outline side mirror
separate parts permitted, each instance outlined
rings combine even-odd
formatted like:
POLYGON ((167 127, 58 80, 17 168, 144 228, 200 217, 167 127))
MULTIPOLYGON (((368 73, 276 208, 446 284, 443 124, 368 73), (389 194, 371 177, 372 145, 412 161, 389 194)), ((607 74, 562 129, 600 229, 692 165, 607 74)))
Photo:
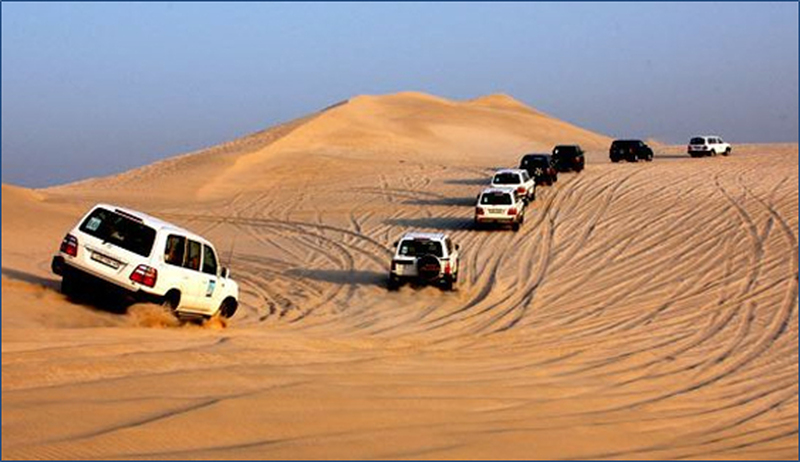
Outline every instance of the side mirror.
POLYGON ((460 246, 459 244, 455 244, 455 248, 457 251, 460 250, 460 246))
POLYGON ((395 249, 398 246, 399 242, 400 241, 395 241, 392 245, 395 249))
POLYGON ((225 279, 228 279, 230 276, 230 271, 227 267, 223 267, 221 270, 221 277, 225 279))

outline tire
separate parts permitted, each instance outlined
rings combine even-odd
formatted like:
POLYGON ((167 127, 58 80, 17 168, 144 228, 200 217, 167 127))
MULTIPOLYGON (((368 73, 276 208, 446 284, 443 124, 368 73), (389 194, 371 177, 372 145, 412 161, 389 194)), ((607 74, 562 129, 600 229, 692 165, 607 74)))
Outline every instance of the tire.
POLYGON ((442 289, 446 291, 453 291, 454 289, 454 281, 453 279, 449 277, 445 277, 442 282, 442 289))
POLYGON ((222 302, 218 311, 219 315, 223 318, 228 319, 232 318, 238 308, 238 303, 234 298, 229 297, 222 302))
POLYGON ((518 232, 520 229, 520 222, 515 222, 513 223, 512 224, 512 229, 514 232, 518 232))
POLYGON ((726 157, 730 155, 731 151, 731 150, 732 149, 728 148, 724 151, 723 156, 727 156, 726 157))
POLYGON ((75 298, 80 292, 80 282, 77 275, 73 271, 68 268, 64 268, 61 285, 61 293, 70 298, 75 298))
POLYGON ((387 282, 387 289, 390 291, 396 291, 399 289, 400 283, 398 279, 396 277, 390 276, 387 282))
POLYGON ((170 312, 175 313, 180 303, 181 296, 179 291, 173 289, 168 291, 162 299, 161 304, 163 307, 168 308, 170 312))
POLYGON ((618 157, 612 156, 611 155, 610 159, 612 163, 617 163, 621 160, 618 157))
POLYGON ((652 162, 654 157, 653 153, 648 153, 645 159, 648 162, 652 162))
POLYGON ((417 271, 418 277, 422 280, 430 282, 438 278, 441 273, 441 263, 436 256, 428 254, 421 257, 417 260, 417 271))

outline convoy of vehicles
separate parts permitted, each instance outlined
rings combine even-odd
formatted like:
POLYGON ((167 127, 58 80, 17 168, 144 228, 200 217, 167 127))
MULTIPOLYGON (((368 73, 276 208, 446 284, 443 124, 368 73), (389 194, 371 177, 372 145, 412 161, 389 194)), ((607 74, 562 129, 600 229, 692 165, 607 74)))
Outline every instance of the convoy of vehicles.
MULTIPOLYGON (((217 315, 230 319, 238 309, 239 289, 228 269, 221 266, 217 251, 209 241, 194 233, 140 212, 108 204, 97 204, 65 236, 51 264, 52 271, 62 277, 62 291, 69 296, 78 296, 97 283, 115 288, 133 299, 159 303, 169 308, 180 318, 206 318, 217 315)), ((553 148, 552 154, 527 154, 522 157, 519 168, 500 169, 494 173, 489 186, 478 195, 475 207, 474 224, 477 229, 492 225, 509 226, 516 232, 524 222, 527 207, 536 197, 536 184, 553 185, 559 172, 582 171, 585 166, 584 152, 579 145, 558 145, 553 148)), ((445 290, 454 290, 460 272, 459 248, 447 234, 439 233, 408 232, 394 244, 395 250, 391 263, 388 285, 394 291, 407 281, 438 285, 445 290)), ((614 140, 608 150, 611 162, 653 160, 653 150, 640 139, 614 140)), ((697 136, 690 139, 686 152, 693 157, 731 154, 731 146, 718 136, 697 136)))

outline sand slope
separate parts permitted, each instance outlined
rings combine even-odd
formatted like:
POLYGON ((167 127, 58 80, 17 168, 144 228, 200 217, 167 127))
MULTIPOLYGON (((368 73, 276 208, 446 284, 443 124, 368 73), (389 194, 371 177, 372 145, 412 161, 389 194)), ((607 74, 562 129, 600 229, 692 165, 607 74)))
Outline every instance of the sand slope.
POLYGON ((391 458, 794 459, 798 458, 798 145, 736 146, 732 158, 689 159, 679 147, 660 147, 654 162, 614 165, 604 159, 609 139, 563 123, 500 94, 460 103, 417 93, 356 98, 305 119, 205 152, 184 156, 120 175, 41 191, 3 187, 2 458, 223 459, 391 458), (148 306, 135 306, 125 315, 68 301, 57 292, 58 282, 48 271, 49 257, 68 227, 93 200, 119 200, 209 236, 222 251, 242 289, 242 308, 226 329, 166 326, 148 306), (547 149, 556 142, 580 142, 593 151, 582 174, 563 174, 555 187, 543 188, 521 232, 471 230, 472 203, 494 167, 512 165, 527 150, 547 149), (393 294, 385 290, 390 243, 409 229, 446 231, 462 246, 464 271, 457 293, 408 286, 393 294))

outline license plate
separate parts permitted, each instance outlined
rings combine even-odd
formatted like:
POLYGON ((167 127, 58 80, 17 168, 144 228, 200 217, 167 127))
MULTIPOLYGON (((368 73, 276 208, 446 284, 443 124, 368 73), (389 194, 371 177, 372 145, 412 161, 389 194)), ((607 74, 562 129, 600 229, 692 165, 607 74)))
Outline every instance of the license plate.
POLYGON ((496 208, 494 209, 488 209, 489 213, 494 214, 499 214, 503 213, 503 209, 496 208))
POLYGON ((122 263, 116 260, 94 251, 91 255, 91 259, 98 262, 110 267, 114 269, 118 269, 122 263))

